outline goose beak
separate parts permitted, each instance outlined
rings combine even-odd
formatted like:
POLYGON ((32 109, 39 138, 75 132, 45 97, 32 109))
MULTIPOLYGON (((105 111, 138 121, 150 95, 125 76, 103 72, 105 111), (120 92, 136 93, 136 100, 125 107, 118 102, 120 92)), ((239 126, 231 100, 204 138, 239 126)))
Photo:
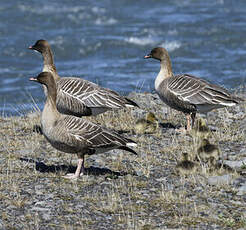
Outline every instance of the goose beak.
POLYGON ((38 81, 37 78, 34 78, 33 77, 29 78, 30 81, 34 81, 37 82, 38 81))
POLYGON ((145 54, 144 59, 152 58, 152 55, 150 54, 146 55, 145 54))
POLYGON ((33 49, 33 46, 29 46, 28 49, 33 49))

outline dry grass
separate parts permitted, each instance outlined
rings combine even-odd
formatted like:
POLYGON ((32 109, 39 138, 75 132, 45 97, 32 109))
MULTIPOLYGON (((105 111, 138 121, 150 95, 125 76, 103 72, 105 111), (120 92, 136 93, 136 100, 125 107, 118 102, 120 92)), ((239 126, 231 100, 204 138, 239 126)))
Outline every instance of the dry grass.
MULTIPOLYGON (((216 175, 231 174, 234 179, 239 178, 240 174, 221 168, 210 169, 205 165, 201 165, 199 171, 194 175, 183 176, 175 174, 175 165, 180 159, 182 152, 187 152, 194 160, 199 142, 195 136, 179 134, 172 129, 159 129, 156 133, 149 135, 134 135, 133 127, 137 118, 135 113, 129 109, 124 111, 111 111, 90 120, 119 131, 125 131, 124 135, 128 136, 138 142, 136 150, 139 154, 137 157, 123 151, 115 151, 98 156, 87 157, 86 161, 87 175, 77 181, 69 181, 59 177, 71 169, 71 165, 76 165, 76 157, 56 151, 44 140, 43 136, 33 132, 33 126, 39 124, 39 116, 29 116, 5 118, 1 117, 0 148, 0 207, 2 211, 0 217, 0 228, 13 229, 137 229, 146 230, 150 229, 179 228, 217 229, 226 228, 231 229, 246 228, 245 198, 237 195, 237 189, 231 184, 211 186, 207 183, 207 178, 216 175), (95 166, 98 171, 94 174, 95 166)), ((245 115, 241 114, 237 117, 237 112, 234 108, 217 110, 209 116, 207 123, 218 128, 212 134, 211 141, 219 144, 222 152, 222 157, 245 146, 245 134, 240 125, 240 121, 245 120, 245 115)), ((156 105, 154 111, 160 122, 176 125, 185 124, 184 115, 173 111, 163 119, 161 105, 156 105)), ((240 111, 245 111, 245 106, 241 105, 240 111)))

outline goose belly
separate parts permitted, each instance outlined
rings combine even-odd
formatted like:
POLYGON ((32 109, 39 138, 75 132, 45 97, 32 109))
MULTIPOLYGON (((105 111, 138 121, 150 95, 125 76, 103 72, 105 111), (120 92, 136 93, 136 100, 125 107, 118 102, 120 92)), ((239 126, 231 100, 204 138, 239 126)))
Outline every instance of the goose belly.
POLYGON ((70 142, 65 140, 66 135, 65 135, 59 130, 57 130, 50 127, 52 126, 42 125, 42 130, 43 134, 48 142, 55 148, 60 151, 68 153, 77 153, 78 151, 78 149, 74 146, 70 144, 68 143, 70 142))
POLYGON ((79 152, 77 148, 71 145, 65 143, 60 140, 59 140, 52 135, 50 135, 44 132, 44 135, 47 140, 52 146, 53 147, 58 150, 64 152, 74 154, 79 152))

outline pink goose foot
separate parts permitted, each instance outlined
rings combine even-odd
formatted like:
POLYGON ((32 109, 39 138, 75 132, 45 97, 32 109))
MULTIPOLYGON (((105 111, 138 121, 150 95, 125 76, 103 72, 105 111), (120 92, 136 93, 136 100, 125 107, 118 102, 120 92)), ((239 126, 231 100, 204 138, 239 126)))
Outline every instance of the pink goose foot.
POLYGON ((78 177, 84 174, 84 158, 81 159, 78 159, 78 163, 77 168, 75 173, 71 173, 67 174, 64 176, 62 176, 63 178, 70 179, 74 180, 80 178, 78 177))

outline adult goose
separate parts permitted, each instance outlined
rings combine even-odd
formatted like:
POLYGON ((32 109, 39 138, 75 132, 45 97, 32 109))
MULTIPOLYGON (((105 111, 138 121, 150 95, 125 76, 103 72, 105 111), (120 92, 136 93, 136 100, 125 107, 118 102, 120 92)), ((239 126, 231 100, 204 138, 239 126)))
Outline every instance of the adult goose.
POLYGON ((74 179, 79 177, 84 171, 84 156, 89 155, 102 153, 114 149, 122 149, 136 154, 137 153, 128 146, 137 146, 135 142, 116 133, 86 120, 74 116, 61 114, 57 109, 56 104, 57 94, 56 85, 54 79, 49 72, 42 72, 35 78, 30 78, 30 80, 43 84, 47 88, 46 102, 41 117, 41 123, 43 134, 53 147, 63 152, 77 154, 78 158, 78 165, 75 174, 69 174, 64 177, 67 178, 74 179))
POLYGON ((58 111, 64 114, 72 115, 80 117, 85 116, 95 115, 108 111, 106 110, 118 109, 128 107, 133 107, 138 105, 129 99, 125 97, 121 96, 117 93, 109 89, 101 87, 91 82, 80 78, 70 77, 66 77, 60 78, 56 70, 56 69, 51 48, 49 44, 46 40, 39 40, 33 45, 28 48, 37 51, 41 53, 43 57, 43 72, 51 72, 57 86, 57 107, 58 111))
POLYGON ((161 66, 160 71, 156 78, 155 83, 155 89, 160 97, 162 101, 172 108, 184 112, 187 116, 187 130, 191 131, 190 117, 192 122, 192 127, 194 124, 196 113, 206 113, 214 109, 220 108, 228 106, 233 106, 244 100, 233 96, 225 89, 219 86, 210 83, 206 81, 191 75, 187 74, 180 74, 175 76, 172 71, 171 62, 167 50, 161 47, 153 48, 150 53, 144 57, 145 59, 149 58, 153 58, 159 60, 161 66))

